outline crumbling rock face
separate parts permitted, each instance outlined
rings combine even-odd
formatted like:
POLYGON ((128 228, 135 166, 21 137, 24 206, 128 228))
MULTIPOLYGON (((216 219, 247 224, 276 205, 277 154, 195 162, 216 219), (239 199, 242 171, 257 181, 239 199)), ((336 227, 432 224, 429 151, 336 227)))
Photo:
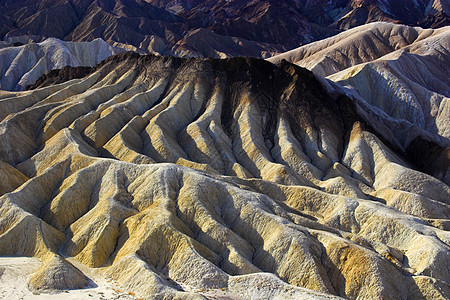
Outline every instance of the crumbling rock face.
POLYGON ((276 65, 262 60, 243 58, 220 60, 146 56, 124 53, 109 58, 80 78, 66 78, 67 71, 54 72, 43 77, 27 92, 0 94, 0 156, 4 162, 0 170, 16 174, 19 181, 2 188, 5 193, 0 198, 0 254, 34 256, 43 260, 43 266, 29 281, 34 289, 62 289, 64 285, 74 288, 84 283, 85 276, 64 258, 70 258, 118 282, 141 297, 168 299, 204 299, 210 291, 221 290, 232 299, 270 299, 329 298, 340 296, 355 299, 379 298, 394 299, 412 298, 443 299, 450 297, 448 263, 450 253, 448 232, 450 188, 436 178, 411 168, 407 157, 379 133, 377 121, 365 117, 362 109, 347 97, 332 98, 309 71, 284 61, 276 65), (49 272, 59 279, 54 282, 49 272))

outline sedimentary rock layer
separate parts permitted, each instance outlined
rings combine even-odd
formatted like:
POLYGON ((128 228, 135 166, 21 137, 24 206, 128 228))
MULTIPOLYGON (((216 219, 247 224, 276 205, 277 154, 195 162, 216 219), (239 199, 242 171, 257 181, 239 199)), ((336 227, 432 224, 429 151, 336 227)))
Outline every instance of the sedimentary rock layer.
POLYGON ((69 261, 89 267, 142 297, 172 299, 203 299, 217 290, 232 299, 285 299, 346 297, 352 299, 400 299, 411 298, 444 299, 449 297, 449 186, 433 177, 413 169, 402 151, 386 140, 374 118, 367 118, 361 107, 345 96, 331 97, 311 72, 284 61, 277 65, 261 60, 246 58, 219 60, 145 56, 125 53, 111 57, 79 78, 67 80, 67 75, 78 71, 55 71, 42 78, 28 91, 17 93, 0 92, 0 176, 15 178, 0 184, 0 255, 37 256, 44 264, 30 279, 30 287, 38 291, 80 287, 86 284, 85 275, 69 261))

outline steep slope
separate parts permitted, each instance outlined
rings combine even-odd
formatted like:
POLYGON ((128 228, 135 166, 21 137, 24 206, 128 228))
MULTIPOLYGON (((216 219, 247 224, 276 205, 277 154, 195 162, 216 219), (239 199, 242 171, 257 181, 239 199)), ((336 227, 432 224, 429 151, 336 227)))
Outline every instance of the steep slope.
MULTIPOLYGON (((417 163, 426 165, 434 161, 441 161, 441 157, 448 156, 450 143, 449 121, 450 111, 450 78, 447 66, 450 64, 450 27, 433 30, 386 23, 374 23, 355 28, 331 38, 310 44, 269 59, 273 62, 278 62, 284 59, 311 70, 319 76, 324 76, 347 89, 343 90, 336 86, 329 86, 329 90, 337 89, 350 95, 367 109, 379 110, 373 114, 380 115, 385 125, 394 131, 403 150, 429 142, 440 146, 439 154, 431 159, 418 157, 417 163)), ((446 164, 442 164, 444 169, 434 175, 440 178, 445 178, 446 183, 450 181, 446 164)))
POLYGON ((155 0, 93 0, 26 0, 18 2, 14 0, 0 0, 0 38, 7 42, 23 41, 30 38, 38 43, 49 36, 72 41, 89 41, 100 37, 112 45, 124 47, 128 45, 129 49, 158 54, 174 54, 186 56, 200 56, 227 57, 245 54, 261 57, 269 57, 304 44, 334 35, 343 30, 374 21, 385 21, 408 24, 419 24, 423 27, 436 27, 449 25, 448 8, 446 2, 435 0, 416 0, 412 5, 410 0, 321 0, 317 1, 295 0, 265 0, 261 1, 221 0, 194 1, 190 0, 165 1, 155 0))
MULTIPOLYGON (((433 30, 394 24, 383 22, 376 22, 348 30, 332 37, 303 46, 270 58, 267 60, 272 62, 277 63, 284 59, 290 62, 309 69, 319 76, 325 77, 351 67, 364 63, 373 61, 393 52, 402 49, 416 53, 429 49, 433 50, 433 46, 447 48, 448 41, 444 37, 442 45, 436 43, 432 44, 430 39, 429 46, 425 48, 423 44, 429 38, 433 38, 439 35, 448 35, 449 27, 433 30)), ((441 56, 446 57, 445 52, 441 56)))
POLYGON ((44 265, 30 279, 30 287, 39 291, 79 287, 85 283, 84 267, 116 281, 124 288, 149 299, 203 299, 218 291, 232 299, 321 299, 337 295, 352 299, 407 298, 446 299, 450 296, 448 264, 450 253, 449 241, 450 187, 439 180, 413 169, 402 152, 396 152, 378 130, 384 126, 345 96, 330 97, 311 72, 286 62, 275 65, 262 60, 243 58, 220 60, 146 56, 124 53, 109 58, 95 68, 87 70, 84 78, 67 80, 67 74, 76 73, 73 68, 54 71, 41 78, 31 90, 13 94, 0 92, 0 167, 19 179, 2 189, 9 192, 0 197, 0 255, 38 256, 44 265), (50 280, 56 273, 60 281, 50 280))
POLYGON ((64 42, 54 38, 50 38, 41 43, 31 43, 21 46, 0 49, 0 89, 14 91, 23 90, 26 86, 34 83, 41 75, 45 74, 54 69, 59 69, 68 66, 78 67, 79 66, 94 66, 110 56, 124 51, 123 49, 112 47, 101 39, 97 39, 91 42, 83 42, 79 43, 69 42, 64 42))

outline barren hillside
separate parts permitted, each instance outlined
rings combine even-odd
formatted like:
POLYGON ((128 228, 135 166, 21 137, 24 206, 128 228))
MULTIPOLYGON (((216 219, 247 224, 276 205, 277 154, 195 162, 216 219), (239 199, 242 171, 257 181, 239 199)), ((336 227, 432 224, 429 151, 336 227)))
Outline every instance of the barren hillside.
POLYGON ((343 95, 330 95, 311 72, 284 61, 276 65, 262 60, 243 58, 221 60, 144 56, 125 52, 109 58, 94 69, 66 68, 41 77, 29 92, 0 92, 0 212, 0 255, 34 256, 42 261, 42 266, 29 279, 30 288, 39 292, 83 287, 88 283, 86 269, 111 280, 140 297, 168 299, 205 299, 216 293, 232 299, 286 299, 346 297, 352 299, 449 299, 449 211, 450 187, 443 182, 423 172, 435 173, 442 165, 430 165, 431 170, 422 170, 411 158, 424 154, 439 157, 444 148, 416 147, 409 156, 402 148, 401 137, 392 133, 374 113, 343 95))

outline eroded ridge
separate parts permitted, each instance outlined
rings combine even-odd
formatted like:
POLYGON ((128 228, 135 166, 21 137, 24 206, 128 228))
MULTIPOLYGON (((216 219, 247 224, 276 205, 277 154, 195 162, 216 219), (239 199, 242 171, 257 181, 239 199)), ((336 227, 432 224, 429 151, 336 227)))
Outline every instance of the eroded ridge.
POLYGON ((330 92, 337 91, 350 95, 366 114, 382 121, 383 126, 377 126, 377 132, 387 131, 385 137, 404 151, 409 160, 426 172, 450 185, 449 159, 450 155, 450 133, 448 124, 450 120, 450 78, 447 67, 450 63, 450 26, 437 29, 426 29, 382 22, 378 22, 357 27, 323 40, 315 42, 270 58, 269 61, 276 63, 283 59, 309 69, 317 75, 325 77, 322 81, 330 92))
POLYGON ((145 56, 125 52, 109 58, 81 78, 68 80, 67 69, 44 76, 28 92, 0 94, 0 178, 9 178, 0 182, 0 255, 37 256, 44 264, 30 279, 30 287, 39 291, 80 287, 88 283, 84 273, 72 264, 86 266, 146 298, 203 298, 218 290, 232 298, 329 298, 333 295, 356 299, 378 298, 395 299, 413 298, 444 299, 449 297, 449 187, 438 179, 413 169, 400 151, 378 134, 377 123, 364 117, 364 111, 344 95, 333 99, 309 71, 283 61, 278 66, 262 60, 246 58, 219 60, 145 56))

